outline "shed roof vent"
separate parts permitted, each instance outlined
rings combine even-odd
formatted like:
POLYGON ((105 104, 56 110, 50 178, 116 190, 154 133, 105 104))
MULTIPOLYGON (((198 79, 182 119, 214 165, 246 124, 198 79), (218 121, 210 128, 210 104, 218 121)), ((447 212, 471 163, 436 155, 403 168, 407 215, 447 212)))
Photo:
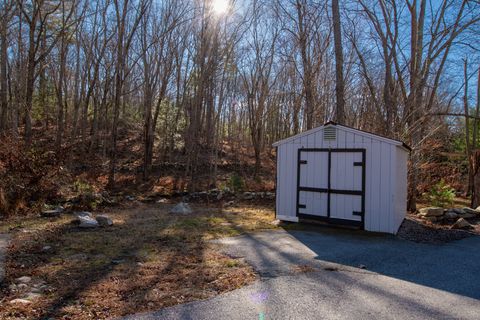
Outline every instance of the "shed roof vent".
POLYGON ((324 128, 324 132, 323 139, 325 141, 332 141, 336 140, 336 133, 337 131, 335 127, 333 126, 328 126, 324 128))

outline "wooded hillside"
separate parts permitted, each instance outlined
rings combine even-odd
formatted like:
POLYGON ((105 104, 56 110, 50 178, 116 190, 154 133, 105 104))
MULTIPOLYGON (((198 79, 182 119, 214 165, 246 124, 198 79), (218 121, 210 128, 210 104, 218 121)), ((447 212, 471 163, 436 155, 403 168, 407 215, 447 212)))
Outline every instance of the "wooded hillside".
POLYGON ((409 208, 414 210, 417 196, 442 179, 463 193, 473 194, 474 206, 479 205, 480 179, 479 127, 480 113, 480 2, 472 0, 377 0, 250 0, 246 1, 208 0, 3 0, 0 5, 0 205, 0 211, 9 214, 33 203, 61 196, 63 187, 89 182, 97 190, 160 190, 195 191, 221 187, 269 190, 274 188, 275 153, 271 146, 273 142, 333 120, 357 128, 405 141, 412 149, 409 171, 409 208))

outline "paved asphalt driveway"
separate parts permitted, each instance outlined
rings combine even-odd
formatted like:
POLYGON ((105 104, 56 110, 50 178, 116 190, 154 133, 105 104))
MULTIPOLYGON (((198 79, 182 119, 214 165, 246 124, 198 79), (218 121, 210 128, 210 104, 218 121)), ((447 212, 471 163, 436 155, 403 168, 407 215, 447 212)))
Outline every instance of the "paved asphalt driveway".
POLYGON ((320 232, 291 231, 272 231, 246 235, 217 241, 228 255, 245 258, 262 276, 260 280, 249 286, 203 301, 195 302, 164 309, 157 312, 131 316, 126 319, 423 319, 480 319, 480 237, 474 237, 441 245, 420 244, 399 240, 394 237, 342 230, 320 229, 320 232), (298 272, 298 266, 311 266, 315 272, 298 272))

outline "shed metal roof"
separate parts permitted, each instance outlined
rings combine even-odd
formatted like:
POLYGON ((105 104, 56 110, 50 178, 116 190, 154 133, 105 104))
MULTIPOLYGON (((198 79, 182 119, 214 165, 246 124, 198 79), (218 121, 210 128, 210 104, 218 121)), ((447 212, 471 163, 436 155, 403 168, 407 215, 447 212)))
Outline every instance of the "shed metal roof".
POLYGON ((272 145, 275 147, 292 141, 298 138, 309 135, 324 129, 325 127, 330 126, 340 127, 346 131, 363 135, 368 137, 386 142, 397 146, 402 147, 408 151, 411 151, 411 149, 408 145, 403 142, 399 140, 393 139, 366 131, 343 125, 338 124, 332 121, 329 121, 323 125, 306 131, 279 141, 276 142, 272 145))

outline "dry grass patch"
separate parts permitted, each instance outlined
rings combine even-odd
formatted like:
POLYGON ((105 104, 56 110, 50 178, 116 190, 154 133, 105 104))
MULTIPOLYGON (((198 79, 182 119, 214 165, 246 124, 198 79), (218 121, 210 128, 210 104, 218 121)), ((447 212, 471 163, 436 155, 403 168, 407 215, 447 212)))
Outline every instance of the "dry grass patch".
POLYGON ((7 274, 0 311, 0 319, 35 318, 92 319, 107 318, 156 309, 199 299, 204 299, 248 284, 256 278, 252 268, 240 260, 233 259, 218 252, 208 240, 261 229, 276 228, 270 223, 274 218, 273 210, 267 207, 249 206, 237 206, 225 210, 214 207, 194 207, 194 213, 186 216, 175 216, 168 214, 169 205, 156 205, 137 204, 106 212, 114 221, 113 227, 90 230, 82 230, 71 224, 72 215, 65 215, 60 218, 35 218, 19 222, 10 221, 1 228, 10 230, 12 237, 6 267, 7 274), (19 298, 21 293, 10 290, 6 287, 22 276, 30 276, 33 280, 43 280, 48 287, 39 298, 28 304, 22 305, 9 303, 12 299, 19 298), (51 246, 49 251, 41 250, 45 246, 51 246))

